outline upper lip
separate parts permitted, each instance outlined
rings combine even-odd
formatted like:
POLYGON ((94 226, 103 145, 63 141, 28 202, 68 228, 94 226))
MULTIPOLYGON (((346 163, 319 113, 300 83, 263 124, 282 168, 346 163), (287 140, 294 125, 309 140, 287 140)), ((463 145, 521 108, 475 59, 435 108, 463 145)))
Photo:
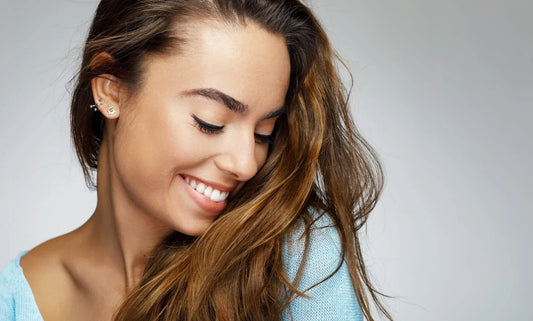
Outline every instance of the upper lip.
POLYGON ((180 174, 184 177, 188 177, 189 179, 193 179, 198 183, 202 183, 206 185, 210 186, 222 192, 230 192, 236 187, 234 186, 230 186, 219 183, 206 180, 190 175, 186 174, 180 174))

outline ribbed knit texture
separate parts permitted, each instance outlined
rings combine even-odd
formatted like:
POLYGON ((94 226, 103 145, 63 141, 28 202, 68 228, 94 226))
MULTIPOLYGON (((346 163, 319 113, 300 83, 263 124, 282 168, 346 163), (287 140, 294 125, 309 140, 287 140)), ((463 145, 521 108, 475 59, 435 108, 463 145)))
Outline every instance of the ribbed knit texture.
MULTIPOLYGON (((362 321, 363 317, 355 296, 346 264, 342 263, 340 270, 327 280, 305 292, 310 298, 297 297, 284 313, 284 320, 307 321, 317 320, 332 321, 362 321)), ((297 286, 301 290, 305 290, 319 282, 332 273, 338 265, 340 258, 340 244, 338 234, 327 215, 323 215, 320 219, 315 222, 311 229, 309 254, 301 281, 297 286)), ((0 272, 0 321, 43 321, 28 283, 19 264, 21 257, 27 252, 22 252, 0 272)), ((294 279, 302 259, 304 247, 304 239, 300 237, 303 232, 303 224, 296 228, 290 239, 286 241, 283 256, 287 274, 290 280, 294 279)))
POLYGON ((19 266, 20 258, 27 252, 22 252, 0 272, 0 321, 43 321, 34 299, 31 289, 23 274, 22 268, 19 266))
MULTIPOLYGON (((355 295, 346 263, 343 261, 339 270, 330 278, 316 286, 311 287, 320 282, 336 270, 340 262, 341 245, 338 233, 328 215, 323 215, 311 225, 308 256, 300 282, 295 286, 311 298, 297 297, 284 313, 284 320, 307 321, 311 320, 338 321, 363 321, 363 316, 355 295)), ((294 280, 303 257, 305 245, 304 230, 304 223, 296 227, 289 240, 286 240, 283 256, 287 274, 290 280, 294 280)), ((311 209, 311 213, 318 217, 318 213, 311 209)))

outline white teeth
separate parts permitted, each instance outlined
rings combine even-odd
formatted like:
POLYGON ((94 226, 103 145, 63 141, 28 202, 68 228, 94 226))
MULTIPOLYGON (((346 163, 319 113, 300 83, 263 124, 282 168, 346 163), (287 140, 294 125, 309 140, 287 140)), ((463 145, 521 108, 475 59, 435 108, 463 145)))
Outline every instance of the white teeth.
POLYGON ((205 196, 210 198, 212 201, 219 202, 226 200, 229 194, 229 192, 221 192, 221 191, 209 186, 205 185, 205 184, 200 182, 196 182, 196 180, 185 177, 185 181, 194 189, 198 192, 205 195, 205 196))
POLYGON ((204 193, 204 192, 206 188, 205 184, 201 183, 199 183, 196 188, 196 190, 200 193, 204 193))
POLYGON ((210 197, 212 201, 218 202, 222 200, 220 200, 221 192, 215 189, 214 189, 210 197))
POLYGON ((203 193, 205 196, 210 197, 211 197, 212 191, 213 193, 213 188, 209 186, 208 186, 203 193))

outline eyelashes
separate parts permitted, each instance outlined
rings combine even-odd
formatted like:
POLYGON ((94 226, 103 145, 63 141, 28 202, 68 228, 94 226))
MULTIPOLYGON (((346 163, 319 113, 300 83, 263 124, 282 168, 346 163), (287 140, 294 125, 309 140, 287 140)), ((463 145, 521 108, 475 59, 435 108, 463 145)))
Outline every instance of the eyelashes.
POLYGON ((214 134, 221 133, 224 126, 219 126, 208 123, 202 120, 195 115, 193 113, 192 116, 195 121, 198 128, 203 132, 207 134, 213 135, 214 134))
MULTIPOLYGON (((193 114, 191 115, 195 122, 199 130, 204 133, 209 135, 213 135, 222 133, 224 126, 218 126, 207 122, 197 117, 197 116, 193 114)), ((267 144, 272 145, 274 138, 274 134, 269 135, 265 135, 256 133, 254 133, 255 138, 258 143, 267 144)))
POLYGON ((266 144, 272 145, 274 137, 274 135, 264 135, 255 133, 254 135, 257 141, 261 143, 266 144))

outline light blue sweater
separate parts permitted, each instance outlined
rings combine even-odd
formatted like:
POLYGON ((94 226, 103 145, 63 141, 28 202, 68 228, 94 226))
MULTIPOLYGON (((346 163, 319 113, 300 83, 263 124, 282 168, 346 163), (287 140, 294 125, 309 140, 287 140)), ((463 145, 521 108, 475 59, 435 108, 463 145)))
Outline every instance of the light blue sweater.
MULTIPOLYGON (((342 321, 362 321, 363 317, 353 290, 346 263, 343 263, 340 269, 330 278, 306 292, 311 298, 297 297, 284 313, 284 320, 309 321, 313 320, 342 321)), ((0 321, 43 321, 28 283, 19 264, 21 257, 27 252, 22 252, 0 272, 0 321)), ((298 289, 304 290, 321 281, 335 270, 339 262, 340 244, 338 234, 327 215, 323 215, 313 226, 310 236, 310 247, 306 266, 298 289)), ((287 240, 283 255, 288 277, 293 281, 302 259, 304 246, 304 240, 300 239, 303 229, 303 225, 297 227, 291 238, 287 240)))

